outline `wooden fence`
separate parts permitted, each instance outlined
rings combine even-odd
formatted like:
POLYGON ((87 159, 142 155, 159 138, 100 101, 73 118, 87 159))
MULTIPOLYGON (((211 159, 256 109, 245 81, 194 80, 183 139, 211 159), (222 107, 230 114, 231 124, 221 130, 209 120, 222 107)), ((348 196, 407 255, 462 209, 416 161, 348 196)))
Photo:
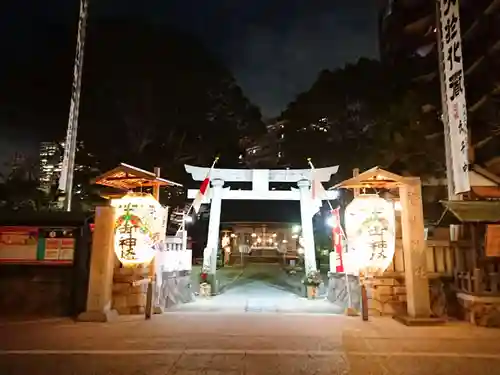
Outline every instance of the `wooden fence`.
POLYGON ((492 272, 488 270, 478 269, 474 269, 473 271, 455 272, 455 283, 457 291, 475 295, 500 296, 500 273, 497 265, 496 271, 492 272))
MULTIPOLYGON (((458 292, 481 295, 500 296, 500 259, 490 258, 484 258, 475 270, 472 266, 472 257, 474 256, 468 243, 451 243, 445 240, 427 240, 427 274, 430 279, 444 277, 454 279, 455 287, 458 292)), ((391 277, 403 278, 405 269, 404 262, 404 255, 401 240, 397 240, 393 262, 384 274, 384 276, 391 277)))
MULTIPOLYGON (((450 242, 445 240, 427 240, 427 274, 429 278, 448 277, 454 277, 455 259, 455 254, 454 247, 450 245, 450 242)), ((393 261, 384 274, 384 276, 395 277, 404 277, 405 266, 404 265, 404 254, 401 240, 397 240, 393 261)))

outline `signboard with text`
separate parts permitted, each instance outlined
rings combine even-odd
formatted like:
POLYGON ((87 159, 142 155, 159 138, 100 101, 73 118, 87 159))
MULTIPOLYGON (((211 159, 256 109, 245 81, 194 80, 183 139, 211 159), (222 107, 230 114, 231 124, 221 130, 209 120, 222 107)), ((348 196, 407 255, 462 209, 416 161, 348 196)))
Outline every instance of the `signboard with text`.
POLYGON ((41 264, 45 263, 56 264, 72 264, 73 262, 75 247, 75 241, 73 228, 45 228, 22 226, 6 226, 0 228, 0 263, 23 264, 41 264))
POLYGON ((39 232, 39 228, 34 227, 12 226, 0 227, 0 261, 14 262, 37 261, 37 253, 39 232))
POLYGON ((470 191, 468 151, 467 109, 465 96, 462 45, 460 23, 459 0, 440 0, 439 4, 440 8, 441 62, 442 77, 444 90, 443 94, 446 107, 448 121, 445 125, 445 130, 449 139, 454 190, 455 194, 464 193, 470 191))

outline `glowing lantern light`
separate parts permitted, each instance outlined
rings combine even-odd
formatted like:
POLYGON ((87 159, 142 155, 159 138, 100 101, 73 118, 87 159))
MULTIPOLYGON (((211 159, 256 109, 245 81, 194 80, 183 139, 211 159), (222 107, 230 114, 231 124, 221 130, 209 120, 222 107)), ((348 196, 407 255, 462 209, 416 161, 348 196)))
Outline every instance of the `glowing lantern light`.
POLYGON ((345 217, 346 234, 348 241, 348 250, 344 255, 344 266, 348 273, 356 274, 360 271, 368 273, 377 273, 385 271, 392 262, 395 250, 395 211, 393 203, 381 198, 377 195, 361 195, 353 200, 346 208, 345 217))
POLYGON ((226 235, 225 234, 221 241, 221 244, 223 248, 225 248, 229 246, 230 242, 230 238, 226 235))
POLYGON ((121 263, 126 267, 132 267, 149 264, 155 256, 155 252, 160 245, 164 242, 165 238, 167 215, 167 209, 163 207, 149 194, 140 194, 130 193, 119 199, 112 200, 111 204, 115 209, 114 242, 114 249, 117 256, 121 263))

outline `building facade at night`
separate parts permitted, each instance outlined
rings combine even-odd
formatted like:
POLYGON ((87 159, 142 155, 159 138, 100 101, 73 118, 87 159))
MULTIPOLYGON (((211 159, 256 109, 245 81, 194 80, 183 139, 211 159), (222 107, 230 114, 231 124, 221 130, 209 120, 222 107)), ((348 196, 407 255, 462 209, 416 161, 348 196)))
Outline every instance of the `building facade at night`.
POLYGON ((249 143, 245 150, 246 154, 244 160, 246 165, 251 168, 257 168, 262 167, 266 168, 275 167, 283 167, 284 153, 282 148, 282 144, 285 136, 283 131, 285 125, 283 121, 279 121, 271 120, 266 126, 266 133, 262 136, 252 142, 249 143))
POLYGON ((60 148, 60 144, 57 142, 42 142, 40 145, 40 149, 39 156, 40 160, 39 181, 40 188, 44 191, 48 192, 51 188, 55 181, 59 176, 61 170, 62 164, 62 154, 60 148))
MULTIPOLYGON (((42 190, 46 192, 49 192, 54 184, 56 184, 59 178, 62 167, 63 159, 64 142, 57 142, 54 141, 50 142, 41 142, 39 152, 39 185, 42 190)), ((83 166, 76 165, 74 170, 81 170, 83 166)), ((80 150, 83 146, 83 142, 79 142, 78 147, 80 150)))
POLYGON ((222 230, 220 236, 221 240, 221 244, 226 260, 226 264, 232 258, 233 262, 237 263, 241 256, 245 256, 245 259, 252 258, 263 258, 269 261, 278 260, 297 259, 303 256, 303 250, 300 245, 300 226, 289 223, 269 223, 245 222, 235 222, 221 224, 222 230))
MULTIPOLYGON (((470 162, 483 165, 495 173, 500 173, 500 155, 497 151, 500 147, 498 136, 500 132, 500 0, 461 0, 460 9, 465 88, 468 111, 468 122, 470 134, 470 143, 474 151, 470 153, 470 162)), ((411 88, 424 95, 429 104, 425 106, 425 111, 435 111, 437 117, 441 116, 441 107, 439 66, 437 48, 436 2, 432 0, 385 0, 379 15, 379 40, 381 60, 410 82, 411 88)))

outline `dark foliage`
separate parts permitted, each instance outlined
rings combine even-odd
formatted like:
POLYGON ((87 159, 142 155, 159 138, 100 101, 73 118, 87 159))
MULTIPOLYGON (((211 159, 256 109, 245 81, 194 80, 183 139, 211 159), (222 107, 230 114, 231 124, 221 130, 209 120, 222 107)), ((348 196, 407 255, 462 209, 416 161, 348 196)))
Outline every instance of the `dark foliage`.
POLYGON ((407 172, 416 175, 440 174, 444 157, 440 127, 436 111, 425 111, 426 98, 411 89, 407 83, 399 78, 397 72, 390 71, 377 61, 362 59, 356 63, 334 71, 322 71, 309 91, 299 95, 282 114, 282 119, 286 121, 286 141, 284 145, 288 157, 293 158, 293 164, 304 164, 309 156, 317 166, 340 165, 339 178, 350 177, 353 168, 367 169, 377 165, 399 173, 407 172))

